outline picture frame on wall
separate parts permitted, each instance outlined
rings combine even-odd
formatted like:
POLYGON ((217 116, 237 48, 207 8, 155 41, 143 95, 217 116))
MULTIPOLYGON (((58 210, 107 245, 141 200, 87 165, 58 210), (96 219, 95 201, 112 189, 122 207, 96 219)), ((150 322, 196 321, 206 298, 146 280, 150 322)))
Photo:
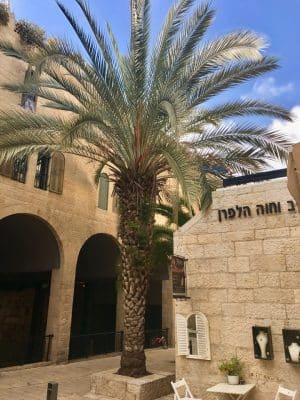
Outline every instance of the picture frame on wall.
POLYGON ((300 364, 300 329, 283 329, 282 331, 284 348, 285 354, 285 358, 287 363, 291 363, 300 364))
POLYGON ((185 270, 186 266, 186 262, 187 260, 183 257, 174 255, 173 254, 171 263, 172 279, 173 293, 173 297, 186 297, 186 272, 185 270))
POLYGON ((253 326, 252 328, 252 332, 254 352, 254 356, 256 359, 267 360, 273 360, 274 357, 272 340, 271 327, 261 326, 253 326))

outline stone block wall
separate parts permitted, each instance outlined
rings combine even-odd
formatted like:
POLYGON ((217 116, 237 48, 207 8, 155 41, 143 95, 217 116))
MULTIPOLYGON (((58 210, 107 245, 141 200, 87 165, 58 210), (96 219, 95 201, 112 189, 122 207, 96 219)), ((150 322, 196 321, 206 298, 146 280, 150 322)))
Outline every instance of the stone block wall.
POLYGON ((213 205, 207 213, 197 215, 176 233, 174 253, 187 258, 187 285, 189 298, 184 300, 175 300, 175 312, 185 315, 199 311, 206 315, 209 322, 212 359, 208 361, 189 359, 183 356, 176 356, 176 378, 186 377, 193 391, 199 396, 204 394, 206 388, 226 380, 217 368, 222 359, 235 355, 240 356, 245 363, 244 377, 246 381, 257 385, 251 397, 260 400, 273 399, 279 384, 292 389, 300 390, 300 365, 286 363, 285 359, 282 334, 282 328, 300 329, 300 214, 293 207, 285 178, 220 189, 215 192, 213 205), (252 331, 254 325, 271 327, 273 340, 274 360, 270 361, 254 359, 252 331), (271 214, 268 203, 276 203, 277 213, 273 205, 271 214), (258 206, 264 205, 264 215, 258 206), (250 211, 244 211, 243 207, 249 207, 250 211), (243 210, 239 218, 240 206, 243 210))

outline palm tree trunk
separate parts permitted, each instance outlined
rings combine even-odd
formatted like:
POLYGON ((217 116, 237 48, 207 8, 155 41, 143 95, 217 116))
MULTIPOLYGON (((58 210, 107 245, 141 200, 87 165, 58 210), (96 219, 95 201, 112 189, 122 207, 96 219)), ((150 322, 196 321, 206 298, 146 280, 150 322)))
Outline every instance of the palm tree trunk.
POLYGON ((121 241, 122 265, 122 280, 124 295, 124 347, 121 358, 121 364, 118 373, 122 375, 137 377, 147 375, 146 359, 144 351, 146 298, 147 294, 150 269, 150 260, 153 230, 154 220, 154 215, 151 188, 148 181, 144 190, 138 189, 132 185, 126 185, 126 191, 123 185, 123 190, 118 193, 120 200, 120 218, 119 233, 121 241))

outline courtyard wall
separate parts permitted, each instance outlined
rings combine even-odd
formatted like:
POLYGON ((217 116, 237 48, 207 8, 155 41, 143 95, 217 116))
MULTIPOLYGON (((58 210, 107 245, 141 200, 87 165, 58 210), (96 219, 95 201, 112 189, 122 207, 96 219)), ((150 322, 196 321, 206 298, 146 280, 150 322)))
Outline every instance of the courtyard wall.
POLYGON ((210 331, 211 361, 206 361, 180 356, 176 357, 176 378, 186 377, 195 395, 202 396, 207 388, 221 382, 225 382, 225 377, 217 370, 221 360, 236 355, 242 359, 245 364, 244 379, 249 383, 256 383, 256 388, 249 398, 260 400, 274 399, 279 384, 292 389, 300 390, 300 365, 286 363, 282 335, 282 328, 300 329, 300 216, 288 191, 286 178, 218 189, 214 194, 212 207, 204 214, 197 215, 176 232, 174 254, 187 258, 187 298, 175 300, 175 312, 185 316, 197 312, 203 312, 208 320, 210 331), (271 327, 274 353, 274 359, 269 361, 254 358, 252 329, 254 325, 271 327), (266 213, 266 206, 274 202, 277 206, 277 214, 273 205, 272 213, 266 213), (249 207, 251 215, 243 209, 239 218, 239 207, 249 207), (263 216, 260 205, 264 206, 263 216))

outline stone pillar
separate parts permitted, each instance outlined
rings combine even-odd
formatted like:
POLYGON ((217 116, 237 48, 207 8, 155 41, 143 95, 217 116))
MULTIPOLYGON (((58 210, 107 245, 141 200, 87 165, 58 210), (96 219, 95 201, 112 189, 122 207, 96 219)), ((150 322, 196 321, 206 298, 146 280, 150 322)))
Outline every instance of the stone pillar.
POLYGON ((50 360, 57 362, 68 361, 70 335, 72 318, 72 313, 74 290, 74 286, 76 270, 77 258, 78 252, 73 248, 78 248, 74 242, 69 244, 65 249, 64 258, 59 269, 52 270, 52 275, 48 313, 46 335, 53 335, 52 344, 50 351, 50 360))

